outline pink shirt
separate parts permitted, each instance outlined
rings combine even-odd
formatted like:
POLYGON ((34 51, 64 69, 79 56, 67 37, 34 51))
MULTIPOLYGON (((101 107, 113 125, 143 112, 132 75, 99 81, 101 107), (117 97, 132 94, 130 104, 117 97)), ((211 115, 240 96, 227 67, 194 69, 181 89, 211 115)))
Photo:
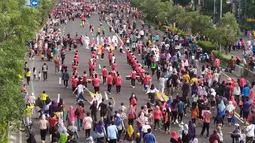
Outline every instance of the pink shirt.
POLYGON ((154 115, 154 119, 159 120, 160 120, 161 116, 161 111, 159 110, 154 110, 153 115, 154 115))
POLYGON ((92 127, 92 118, 90 117, 85 117, 83 120, 83 127, 86 131, 86 129, 91 129, 92 127))

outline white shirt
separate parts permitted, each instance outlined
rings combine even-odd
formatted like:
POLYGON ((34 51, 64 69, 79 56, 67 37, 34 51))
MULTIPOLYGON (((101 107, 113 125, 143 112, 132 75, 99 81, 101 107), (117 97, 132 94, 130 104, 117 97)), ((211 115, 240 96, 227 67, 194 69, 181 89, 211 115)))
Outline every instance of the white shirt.
POLYGON ((246 129, 247 133, 246 134, 247 137, 254 137, 254 133, 255 125, 251 124, 247 126, 246 129))
POLYGON ((196 76, 197 74, 197 68, 193 68, 193 72, 196 76))
POLYGON ((141 37, 142 36, 144 35, 144 31, 142 29, 140 32, 141 37))
POLYGON ((114 55, 112 58, 112 63, 114 63, 116 58, 115 57, 114 55))
POLYGON ((77 87, 78 95, 83 92, 84 92, 84 90, 85 86, 81 84, 80 83, 77 87))
POLYGON ((166 79, 164 77, 160 77, 159 80, 161 86, 164 86, 165 84, 166 79))
POLYGON ((151 128, 151 126, 149 125, 144 125, 143 127, 142 125, 142 130, 140 130, 144 133, 147 133, 147 130, 151 128))

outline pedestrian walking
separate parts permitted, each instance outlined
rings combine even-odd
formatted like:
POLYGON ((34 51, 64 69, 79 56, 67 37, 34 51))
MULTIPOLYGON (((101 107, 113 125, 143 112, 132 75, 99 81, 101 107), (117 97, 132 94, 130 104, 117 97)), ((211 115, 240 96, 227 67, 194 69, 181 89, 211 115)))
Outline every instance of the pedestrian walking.
POLYGON ((45 62, 42 67, 43 77, 44 81, 46 81, 48 77, 48 66, 45 62))
POLYGON ((62 75, 63 85, 64 83, 65 88, 68 88, 68 82, 70 78, 69 73, 68 74, 67 69, 65 69, 65 71, 62 75))
POLYGON ((40 133, 41 137, 41 141, 44 142, 46 141, 46 138, 47 130, 49 126, 48 120, 46 120, 46 116, 43 114, 41 117, 40 121, 39 122, 40 133))

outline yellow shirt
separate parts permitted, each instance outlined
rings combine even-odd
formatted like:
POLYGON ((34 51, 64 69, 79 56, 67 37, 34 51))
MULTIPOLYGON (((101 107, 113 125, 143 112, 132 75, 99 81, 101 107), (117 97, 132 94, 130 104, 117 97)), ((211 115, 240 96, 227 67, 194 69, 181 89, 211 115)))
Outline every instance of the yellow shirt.
POLYGON ((189 83, 190 79, 190 76, 188 74, 184 74, 186 75, 183 75, 183 79, 184 81, 188 81, 189 83))
POLYGON ((193 85, 193 84, 198 82, 197 78, 192 78, 190 82, 191 85, 193 85))
POLYGON ((25 112, 26 117, 27 116, 31 116, 32 114, 33 105, 29 105, 31 106, 26 107, 25 112))
POLYGON ((29 70, 27 73, 26 71, 26 76, 29 77, 31 76, 31 72, 29 70))
POLYGON ((100 30, 102 29, 98 28, 98 32, 102 31, 100 30))
POLYGON ((46 101, 46 99, 48 95, 46 94, 41 94, 41 100, 46 101))

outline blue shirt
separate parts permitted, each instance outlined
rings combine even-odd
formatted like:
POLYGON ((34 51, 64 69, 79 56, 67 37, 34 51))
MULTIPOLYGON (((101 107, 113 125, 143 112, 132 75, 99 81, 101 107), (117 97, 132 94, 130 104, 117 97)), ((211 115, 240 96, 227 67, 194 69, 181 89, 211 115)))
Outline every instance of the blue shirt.
POLYGON ((147 133, 144 137, 144 143, 155 143, 156 139, 154 135, 150 133, 148 135, 147 133))
POLYGON ((242 94, 244 97, 248 97, 250 93, 250 88, 248 87, 244 87, 242 91, 242 94))
POLYGON ((117 139, 117 135, 118 131, 116 125, 111 125, 107 127, 108 140, 112 140, 117 139))
POLYGON ((58 49, 56 48, 54 48, 53 53, 54 55, 58 54, 58 49))
POLYGON ((250 105, 252 104, 252 100, 248 100, 250 101, 245 101, 243 104, 243 111, 245 112, 249 112, 250 110, 250 105))
POLYGON ((184 107, 184 104, 181 100, 177 105, 178 113, 183 113, 184 109, 183 111, 184 107))

